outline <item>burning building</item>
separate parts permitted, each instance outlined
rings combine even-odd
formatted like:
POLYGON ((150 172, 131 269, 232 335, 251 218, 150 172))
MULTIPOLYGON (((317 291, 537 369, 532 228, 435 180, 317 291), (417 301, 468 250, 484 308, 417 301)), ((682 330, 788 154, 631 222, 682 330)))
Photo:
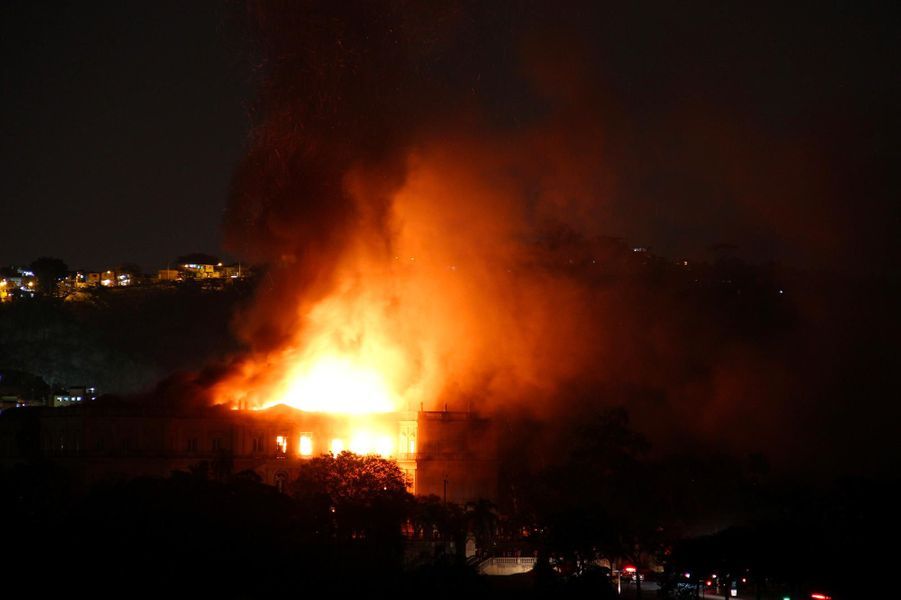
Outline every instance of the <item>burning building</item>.
MULTIPOLYGON (((249 263, 267 265, 255 299, 234 318, 235 331, 247 349, 211 389, 212 402, 243 410, 286 404, 304 411, 356 416, 470 406, 487 415, 501 405, 549 405, 560 383, 599 370, 598 338, 584 333, 599 330, 600 306, 597 290, 559 266, 582 256, 555 256, 553 243, 560 228, 593 235, 591 209, 607 188, 596 121, 582 119, 578 105, 553 106, 514 129, 504 128, 472 100, 472 90, 490 91, 482 79, 483 59, 469 52, 479 45, 480 7, 416 7, 401 3, 346 5, 314 2, 275 7, 262 3, 248 3, 248 29, 259 46, 259 92, 246 153, 235 171, 224 221, 224 241, 227 251, 249 263)), ((537 91, 563 82, 543 80, 544 72, 528 73, 537 91)))
POLYGON ((224 221, 224 249, 244 262, 263 265, 256 296, 234 316, 233 328, 244 349, 201 392, 211 405, 186 414, 149 408, 68 407, 59 413, 40 413, 33 451, 47 455, 117 456, 165 472, 204 460, 232 461, 234 469, 253 468, 272 484, 291 477, 292 467, 307 456, 344 449, 375 452, 395 458, 410 476, 417 493, 447 494, 449 499, 493 495, 491 423, 468 413, 435 410, 441 406, 474 406, 477 415, 511 407, 524 412, 569 414, 567 395, 559 393, 574 382, 588 386, 610 375, 645 384, 643 373, 633 375, 634 357, 621 351, 635 346, 631 297, 617 298, 603 283, 611 277, 597 265, 605 256, 596 241, 613 179, 603 152, 606 134, 595 113, 603 95, 581 84, 578 57, 544 39, 542 57, 529 50, 536 40, 516 27, 504 30, 487 48, 479 26, 493 11, 478 5, 437 7, 405 3, 247 3, 246 18, 258 55, 260 85, 247 152, 236 169, 224 221), (485 68, 500 57, 493 50, 503 49, 502 65, 518 75, 505 82, 485 68), (522 90, 522 98, 497 97, 498 89, 522 90))
POLYGON ((422 495, 435 494, 455 502, 497 497, 496 439, 492 421, 466 412, 400 412, 357 418, 306 412, 283 406, 259 411, 228 410, 223 407, 178 407, 107 398, 62 408, 34 407, 0 412, 0 464, 6 467, 36 459, 51 460, 73 471, 86 484, 111 477, 168 476, 172 471, 208 468, 212 477, 223 478, 242 471, 255 471, 265 483, 281 488, 294 478, 303 461, 322 454, 349 451, 361 454, 375 454, 395 460, 407 478, 409 491, 422 495))

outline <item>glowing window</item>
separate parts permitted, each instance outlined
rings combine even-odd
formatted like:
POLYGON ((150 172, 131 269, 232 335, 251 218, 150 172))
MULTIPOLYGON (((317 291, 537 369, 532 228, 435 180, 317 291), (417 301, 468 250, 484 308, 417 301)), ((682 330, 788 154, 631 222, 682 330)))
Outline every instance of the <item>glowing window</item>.
POLYGON ((331 454, 337 455, 341 453, 344 449, 344 442, 342 439, 336 438, 331 440, 331 454))
POLYGON ((283 435, 277 435, 276 438, 276 454, 286 454, 287 450, 287 436, 283 435))
POLYGON ((299 446, 299 451, 301 456, 311 456, 313 452, 313 441, 311 433, 304 433, 300 435, 299 446))

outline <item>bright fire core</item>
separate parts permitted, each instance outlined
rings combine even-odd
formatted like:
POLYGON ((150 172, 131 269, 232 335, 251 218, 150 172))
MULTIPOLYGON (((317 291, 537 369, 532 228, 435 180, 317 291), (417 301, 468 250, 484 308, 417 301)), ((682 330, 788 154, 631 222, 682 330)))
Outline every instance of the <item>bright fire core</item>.
POLYGON ((278 404, 284 404, 307 412, 322 412, 355 415, 390 412, 395 410, 396 403, 382 375, 376 370, 356 364, 348 359, 331 356, 322 358, 309 366, 301 366, 292 373, 283 396, 274 401, 278 404))
POLYGON ((326 355, 306 364, 298 364, 287 375, 282 393, 273 396, 269 404, 283 404, 303 411, 344 415, 348 418, 347 438, 333 438, 327 448, 321 447, 314 450, 314 442, 311 435, 301 436, 298 450, 301 456, 310 456, 327 451, 333 454, 339 454, 346 449, 357 454, 375 454, 385 457, 396 455, 396 445, 391 432, 373 429, 376 424, 367 419, 366 415, 397 411, 398 400, 390 389, 384 377, 377 369, 361 365, 349 357, 326 355))
POLYGON ((524 225, 507 207, 518 206, 519 191, 470 173, 471 156, 439 153, 410 157, 409 175, 384 208, 384 178, 371 179, 366 169, 346 174, 346 191, 360 209, 352 231, 321 262, 284 260, 273 265, 272 276, 285 282, 284 297, 251 313, 247 334, 269 331, 257 322, 270 323, 269 311, 284 311, 283 318, 273 319, 276 332, 287 334, 281 347, 261 349, 245 357, 215 389, 216 401, 240 409, 267 409, 281 404, 306 412, 328 415, 347 424, 342 430, 303 443, 298 454, 312 456, 343 450, 407 457, 415 453, 415 442, 383 423, 394 415, 440 404, 442 399, 467 396, 512 397, 551 387, 549 378, 537 375, 571 348, 572 331, 581 331, 582 323, 567 323, 555 307, 572 300, 555 279, 523 280, 521 264, 531 264, 531 254, 523 256, 517 251, 524 225), (315 284, 295 289, 291 284, 295 269, 315 269, 328 268, 328 277, 300 277, 315 284), (471 216, 492 206, 491 218, 473 220, 471 216))

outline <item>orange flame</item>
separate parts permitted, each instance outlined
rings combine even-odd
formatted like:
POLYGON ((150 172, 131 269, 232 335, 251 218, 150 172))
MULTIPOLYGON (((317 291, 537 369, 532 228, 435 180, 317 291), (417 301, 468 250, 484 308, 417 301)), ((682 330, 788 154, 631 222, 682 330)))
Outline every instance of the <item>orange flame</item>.
MULTIPOLYGON (((569 281, 540 271, 530 272, 527 242, 533 215, 523 214, 520 188, 501 163, 492 165, 492 155, 475 155, 467 145, 445 144, 410 158, 406 180, 389 194, 386 211, 376 210, 384 190, 376 176, 362 170, 346 174, 344 187, 357 204, 357 218, 330 266, 328 291, 311 300, 312 290, 297 290, 297 333, 280 351, 254 355, 216 390, 217 401, 237 407, 264 408, 282 403, 307 411, 355 416, 437 407, 448 394, 513 397, 551 388, 561 378, 586 368, 573 341, 580 339, 590 306, 569 281), (473 169, 474 162, 485 166, 483 171, 473 169)), ((283 265, 277 276, 291 277, 290 265, 283 265)))

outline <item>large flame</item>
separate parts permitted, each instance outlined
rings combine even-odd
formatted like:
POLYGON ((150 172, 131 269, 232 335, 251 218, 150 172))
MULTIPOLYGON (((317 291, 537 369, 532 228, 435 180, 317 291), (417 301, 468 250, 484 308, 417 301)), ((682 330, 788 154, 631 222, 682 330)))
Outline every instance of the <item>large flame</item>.
MULTIPOLYGON (((266 408, 281 404, 310 412, 346 415, 360 415, 394 412, 407 409, 402 384, 408 369, 405 365, 405 354, 399 340, 389 334, 389 325, 381 313, 383 309, 371 293, 351 293, 347 290, 322 299, 304 317, 305 327, 288 347, 267 356, 254 356, 246 361, 239 376, 229 379, 220 391, 220 399, 242 408, 266 408)), ((359 289, 360 281, 351 286, 359 289)))
POLYGON ((399 341, 391 336, 379 310, 378 299, 348 278, 346 286, 317 303, 305 317, 306 328, 297 339, 299 350, 293 349, 288 352, 277 378, 281 380, 263 403, 264 407, 276 404, 284 404, 306 411, 353 415, 394 412, 405 408, 399 392, 399 382, 404 370, 404 357, 399 341))
POLYGON ((345 414, 361 414, 387 412, 396 410, 397 403, 382 374, 374 368, 358 364, 345 357, 331 355, 321 357, 310 365, 298 365, 289 376, 289 381, 285 395, 273 401, 306 411, 317 412, 331 412, 345 414))
MULTIPOLYGON (((472 169, 473 160, 490 166, 491 157, 478 157, 452 146, 412 157, 404 184, 391 192, 387 215, 366 209, 373 204, 367 188, 372 174, 351 173, 346 176, 347 191, 360 206, 358 219, 330 262, 327 290, 296 289, 295 305, 283 309, 295 312, 296 334, 280 350, 252 354, 217 390, 217 401, 237 407, 264 408, 282 403, 305 411, 358 416, 435 407, 467 397, 520 396, 552 387, 558 378, 585 368, 574 348, 588 312, 570 283, 531 266, 526 233, 529 227, 521 210, 520 192, 497 165, 485 172, 472 169)), ((277 277, 292 277, 292 264, 283 264, 277 277)))

